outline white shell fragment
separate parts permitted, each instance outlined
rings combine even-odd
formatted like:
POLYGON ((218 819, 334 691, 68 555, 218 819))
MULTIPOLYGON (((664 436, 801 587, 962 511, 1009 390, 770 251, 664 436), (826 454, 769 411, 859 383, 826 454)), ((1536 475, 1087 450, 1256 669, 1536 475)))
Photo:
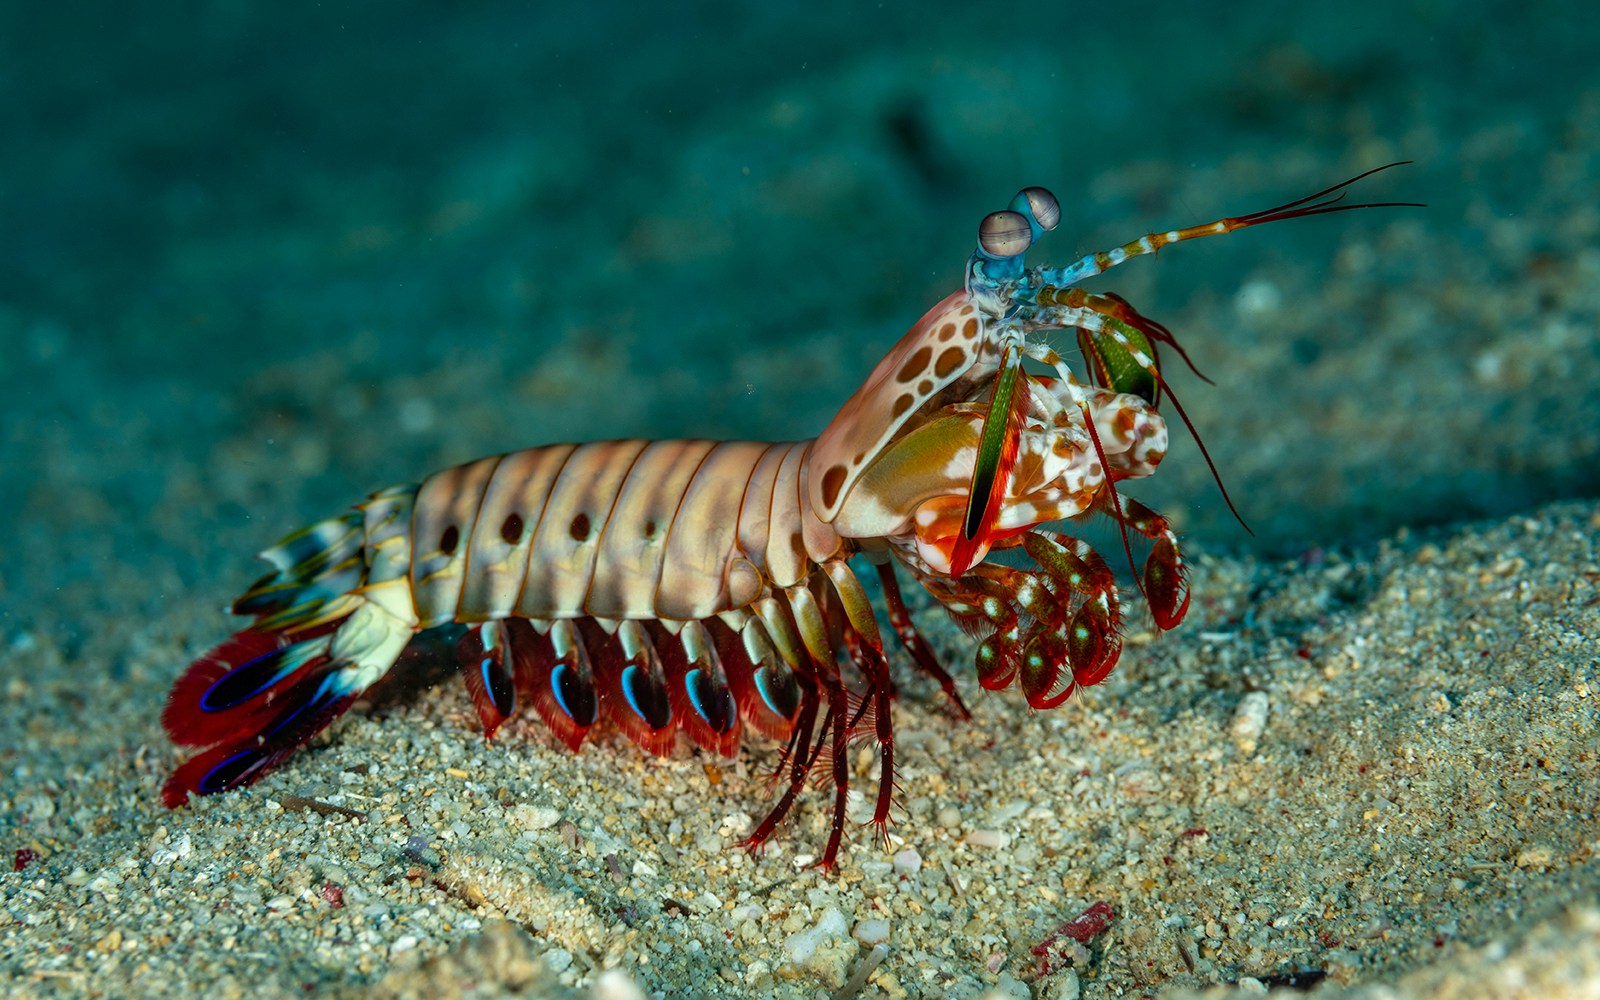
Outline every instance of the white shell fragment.
POLYGON ((1241 699, 1227 733, 1242 754, 1254 754, 1268 718, 1269 700, 1266 692, 1256 691, 1247 694, 1241 699))

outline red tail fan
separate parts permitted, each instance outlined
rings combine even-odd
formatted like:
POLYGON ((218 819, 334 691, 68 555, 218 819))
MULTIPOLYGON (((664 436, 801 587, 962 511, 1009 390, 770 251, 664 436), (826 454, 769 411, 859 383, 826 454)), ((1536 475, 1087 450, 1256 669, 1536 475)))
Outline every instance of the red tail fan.
POLYGON ((285 633, 242 631, 196 660, 174 686, 161 720, 171 739, 179 745, 208 748, 177 769, 163 787, 163 800, 169 808, 185 804, 191 794, 209 794, 252 783, 348 709, 357 693, 346 688, 341 667, 327 656, 329 625, 292 641, 285 633))

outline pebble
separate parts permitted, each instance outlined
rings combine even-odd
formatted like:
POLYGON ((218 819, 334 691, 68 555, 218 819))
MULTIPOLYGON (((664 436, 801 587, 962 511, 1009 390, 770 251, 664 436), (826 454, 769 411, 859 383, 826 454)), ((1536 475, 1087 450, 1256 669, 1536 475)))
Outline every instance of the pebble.
POLYGON ((560 948, 551 948, 543 954, 545 962, 552 972, 559 974, 567 970, 572 964, 574 957, 571 951, 560 948))
POLYGON ((608 970, 597 979, 593 991, 594 1000, 645 1000, 645 995, 625 972, 618 970, 608 970))
POLYGON ((121 878, 114 868, 108 867, 99 872, 87 882, 85 887, 93 892, 106 893, 112 893, 121 885, 121 878))
POLYGON ((511 819, 516 823, 527 830, 543 830, 555 826, 562 818, 560 811, 550 806, 538 806, 527 803, 521 803, 510 809, 511 819))
POLYGON ((1068 968, 1052 974, 1050 985, 1041 1000, 1079 1000, 1081 993, 1081 987, 1078 975, 1075 970, 1068 968))
POLYGON ((158 847, 151 854, 151 863, 155 865, 167 865, 190 856, 193 850, 191 835, 185 834, 169 844, 158 847))
POLYGON ((853 936, 864 944, 873 945, 883 941, 889 937, 890 929, 890 922, 883 919, 873 918, 858 922, 853 931, 853 936))
POLYGON ((804 965, 810 961, 824 942, 838 939, 844 936, 848 929, 846 918, 836 907, 828 907, 823 911, 816 924, 809 928, 791 935, 784 941, 783 948, 789 959, 798 965, 804 965))
POLYGON ((1254 691, 1247 694, 1241 699, 1229 728, 1229 736, 1240 752, 1247 755, 1255 752, 1259 738, 1263 732, 1268 719, 1269 700, 1265 691, 1254 691))
POLYGON ((983 849, 1000 849, 1006 847, 1010 842, 1010 836, 1003 831, 987 829, 985 830, 974 830, 966 835, 964 842, 971 847, 983 849))

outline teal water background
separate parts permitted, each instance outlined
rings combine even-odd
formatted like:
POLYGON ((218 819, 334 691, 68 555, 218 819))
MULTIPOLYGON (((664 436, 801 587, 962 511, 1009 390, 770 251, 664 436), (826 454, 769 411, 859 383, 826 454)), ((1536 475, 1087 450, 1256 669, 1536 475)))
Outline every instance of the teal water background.
POLYGON ((13 526, 0 556, 0 625, 77 630, 114 579, 137 606, 204 592, 213 606, 255 572, 249 554, 300 523, 458 460, 549 441, 627 436, 800 437, 814 435, 897 335, 959 281, 977 220, 1026 184, 1052 187, 1066 211, 1040 255, 1055 262, 1155 230, 1275 205, 1390 159, 1418 161, 1365 184, 1358 196, 1429 202, 1429 209, 1354 213, 1179 247, 1099 281, 1173 328, 1218 387, 1177 381, 1255 535, 1233 524, 1197 453, 1183 442, 1142 495, 1175 516, 1193 546, 1293 555, 1322 546, 1371 543, 1401 527, 1501 515, 1600 488, 1595 313, 1600 20, 1586 4, 1211 5, 695 4, 668 9, 604 2, 578 4, 25 5, 0 10, 0 359, 4 419, 0 501, 13 526))

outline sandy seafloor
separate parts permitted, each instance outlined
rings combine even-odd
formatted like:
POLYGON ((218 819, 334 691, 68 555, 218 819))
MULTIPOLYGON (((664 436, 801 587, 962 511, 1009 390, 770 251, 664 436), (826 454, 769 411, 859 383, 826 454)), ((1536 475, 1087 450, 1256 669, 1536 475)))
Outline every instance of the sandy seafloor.
MULTIPOLYGON (((1341 996, 1600 996, 1600 18, 1586 4, 1416 3, 1287 13, 1268 3, 1072 9, 715 4, 653 14, 621 6, 330 4, 293 15, 217 2, 155 17, 108 4, 0 13, 0 460, 0 932, 0 980, 13 995, 474 995, 831 996, 884 945, 861 997, 1098 997, 1291 984, 1341 996), (759 859, 729 846, 765 808, 771 745, 716 763, 686 749, 661 761, 609 740, 571 757, 533 724, 485 744, 456 682, 348 719, 254 789, 166 812, 157 789, 178 759, 157 722, 167 687, 191 658, 230 631, 219 607, 260 571, 250 553, 376 488, 482 454, 554 440, 635 435, 789 438, 812 435, 899 333, 958 281, 977 220, 1027 183, 1055 189, 1066 219, 1039 254, 1057 262, 1146 232, 1268 206, 1394 158, 1418 162, 1369 181, 1364 196, 1429 202, 1429 209, 1351 213, 1179 247, 1099 280, 1175 330, 1216 386, 1176 381, 1254 535, 1235 525, 1183 435, 1155 480, 1129 489, 1176 520, 1194 564, 1194 604, 1182 628, 1157 639, 1136 615, 1120 667, 1106 683, 1048 714, 976 690, 970 641, 931 611, 920 618, 977 711, 972 725, 952 725, 928 684, 908 683, 896 708, 903 794, 889 850, 854 823, 837 872, 803 868, 826 834, 824 797, 812 795, 759 859), (1086 947, 1032 948, 1102 900, 1116 920, 1086 947)), ((865 748, 851 762, 866 792, 876 765, 865 748)))

